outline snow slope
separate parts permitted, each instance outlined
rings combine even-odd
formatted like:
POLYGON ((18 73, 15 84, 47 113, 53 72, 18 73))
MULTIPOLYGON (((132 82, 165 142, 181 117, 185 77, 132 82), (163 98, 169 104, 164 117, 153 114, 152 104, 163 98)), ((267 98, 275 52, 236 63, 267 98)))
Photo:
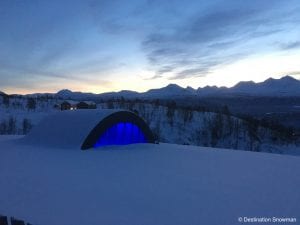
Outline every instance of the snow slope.
POLYGON ((130 225, 187 225, 199 224, 212 225, 231 225, 240 224, 237 217, 295 217, 300 222, 300 157, 230 150, 220 150, 209 148, 164 144, 143 144, 105 148, 101 150, 87 151, 26 147, 19 144, 11 137, 2 136, 0 143, 0 214, 21 218, 33 224, 50 225, 104 224, 109 225, 123 224, 130 225))
MULTIPOLYGON (((228 148, 243 150, 273 152, 278 153, 289 154, 291 149, 296 149, 297 141, 286 138, 283 132, 273 131, 267 128, 259 126, 256 130, 255 124, 251 124, 246 121, 233 116, 226 115, 198 110, 193 110, 179 107, 165 106, 154 103, 117 101, 116 102, 108 101, 97 104, 98 109, 118 109, 134 111, 144 118, 160 142, 183 144, 211 147, 228 148)), ((35 99, 36 105, 34 109, 27 109, 28 98, 20 97, 11 97, 9 106, 2 104, 0 99, 0 135, 5 134, 26 134, 41 121, 50 114, 55 113, 62 113, 57 106, 62 100, 52 98, 42 97, 35 99)), ((300 149, 298 144, 298 151, 293 151, 297 154, 300 153, 300 149)))

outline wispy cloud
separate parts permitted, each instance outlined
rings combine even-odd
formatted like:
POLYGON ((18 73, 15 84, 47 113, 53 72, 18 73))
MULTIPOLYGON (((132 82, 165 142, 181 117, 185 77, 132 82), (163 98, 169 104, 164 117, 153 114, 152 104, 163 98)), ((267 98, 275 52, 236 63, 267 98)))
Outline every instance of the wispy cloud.
POLYGON ((280 48, 283 50, 289 50, 296 49, 300 48, 300 41, 295 41, 286 43, 280 45, 280 48))
POLYGON ((13 85, 20 85, 35 82, 37 86, 43 82, 54 81, 65 81, 69 80, 90 83, 105 80, 118 81, 125 74, 129 74, 134 71, 148 70, 143 74, 153 73, 147 80, 152 80, 162 78, 177 80, 195 77, 204 77, 220 67, 265 51, 278 51, 297 50, 300 46, 298 40, 300 27, 299 0, 290 0, 288 4, 279 0, 253 0, 235 1, 213 0, 209 1, 193 0, 187 2, 179 0, 168 1, 156 0, 91 0, 87 1, 75 0, 54 0, 29 2, 15 1, 0 1, 0 89, 6 84, 13 85))
POLYGON ((282 76, 289 75, 296 76, 300 76, 300 71, 289 71, 287 72, 281 75, 284 75, 282 76))
POLYGON ((169 78, 170 80, 181 79, 182 79, 193 76, 196 77, 201 77, 205 76, 211 72, 207 69, 209 68, 198 67, 200 68, 187 69, 177 73, 176 75, 169 78))
MULTIPOLYGON (((242 5, 238 3, 233 4, 229 4, 224 7, 218 6, 214 8, 210 8, 206 11, 200 11, 185 19, 179 24, 171 29, 165 30, 156 30, 148 35, 143 42, 143 48, 146 53, 149 62, 158 73, 161 69, 172 65, 172 71, 178 71, 168 79, 184 79, 190 77, 201 77, 206 75, 217 66, 239 60, 242 58, 266 49, 261 45, 266 43, 266 37, 279 34, 284 30, 282 27, 288 21, 282 21, 281 17, 287 13, 288 9, 281 12, 272 9, 281 4, 277 1, 272 4, 267 1, 259 1, 251 2, 245 1, 242 5), (254 48, 252 43, 255 39, 258 48, 254 48)), ((292 43, 285 48, 293 48, 298 47, 299 43, 292 43)))

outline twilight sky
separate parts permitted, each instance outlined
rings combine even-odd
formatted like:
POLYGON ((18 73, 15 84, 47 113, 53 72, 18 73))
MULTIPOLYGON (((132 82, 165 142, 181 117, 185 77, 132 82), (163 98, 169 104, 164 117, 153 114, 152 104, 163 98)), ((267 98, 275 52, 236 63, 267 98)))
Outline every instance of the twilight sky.
POLYGON ((279 78, 286 75, 290 75, 300 79, 300 0, 283 1, 279 0, 143 0, 34 0, 30 1, 20 0, 0 0, 0 90, 9 93, 55 92, 63 88, 96 93, 126 89, 141 91, 164 86, 170 83, 175 83, 182 86, 202 87, 206 85, 231 86, 242 80, 261 81, 269 77, 279 78))

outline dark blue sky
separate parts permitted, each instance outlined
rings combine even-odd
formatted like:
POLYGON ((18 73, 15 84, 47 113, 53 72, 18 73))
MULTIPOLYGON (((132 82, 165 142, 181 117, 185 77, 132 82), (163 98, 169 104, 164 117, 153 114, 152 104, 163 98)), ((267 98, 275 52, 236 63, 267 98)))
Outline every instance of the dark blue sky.
POLYGON ((289 74, 299 78, 300 70, 299 58, 300 54, 300 0, 283 1, 279 0, 214 0, 210 1, 122 0, 77 1, 79 0, 27 1, 1 0, 0 5, 0 90, 11 93, 51 92, 64 88, 83 91, 100 92, 127 89, 142 91, 150 88, 163 86, 169 83, 176 83, 182 86, 226 85, 230 86, 241 80, 261 81, 268 77, 279 77, 289 74))

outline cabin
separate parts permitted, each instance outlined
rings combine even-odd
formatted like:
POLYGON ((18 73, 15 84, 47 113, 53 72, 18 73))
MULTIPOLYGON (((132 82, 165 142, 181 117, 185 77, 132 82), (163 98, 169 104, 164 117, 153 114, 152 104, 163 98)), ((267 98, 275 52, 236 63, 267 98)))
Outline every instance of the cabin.
POLYGON ((96 109, 96 104, 94 102, 90 101, 82 101, 77 104, 77 109, 96 109))
POLYGON ((60 105, 60 109, 63 111, 64 110, 73 110, 77 109, 77 105, 78 103, 77 101, 69 100, 65 100, 67 101, 63 101, 60 105))
POLYGON ((70 100, 66 100, 61 103, 60 104, 60 108, 62 111, 64 110, 68 110, 85 109, 96 109, 96 103, 95 103, 91 101, 79 101, 81 102, 70 100))

